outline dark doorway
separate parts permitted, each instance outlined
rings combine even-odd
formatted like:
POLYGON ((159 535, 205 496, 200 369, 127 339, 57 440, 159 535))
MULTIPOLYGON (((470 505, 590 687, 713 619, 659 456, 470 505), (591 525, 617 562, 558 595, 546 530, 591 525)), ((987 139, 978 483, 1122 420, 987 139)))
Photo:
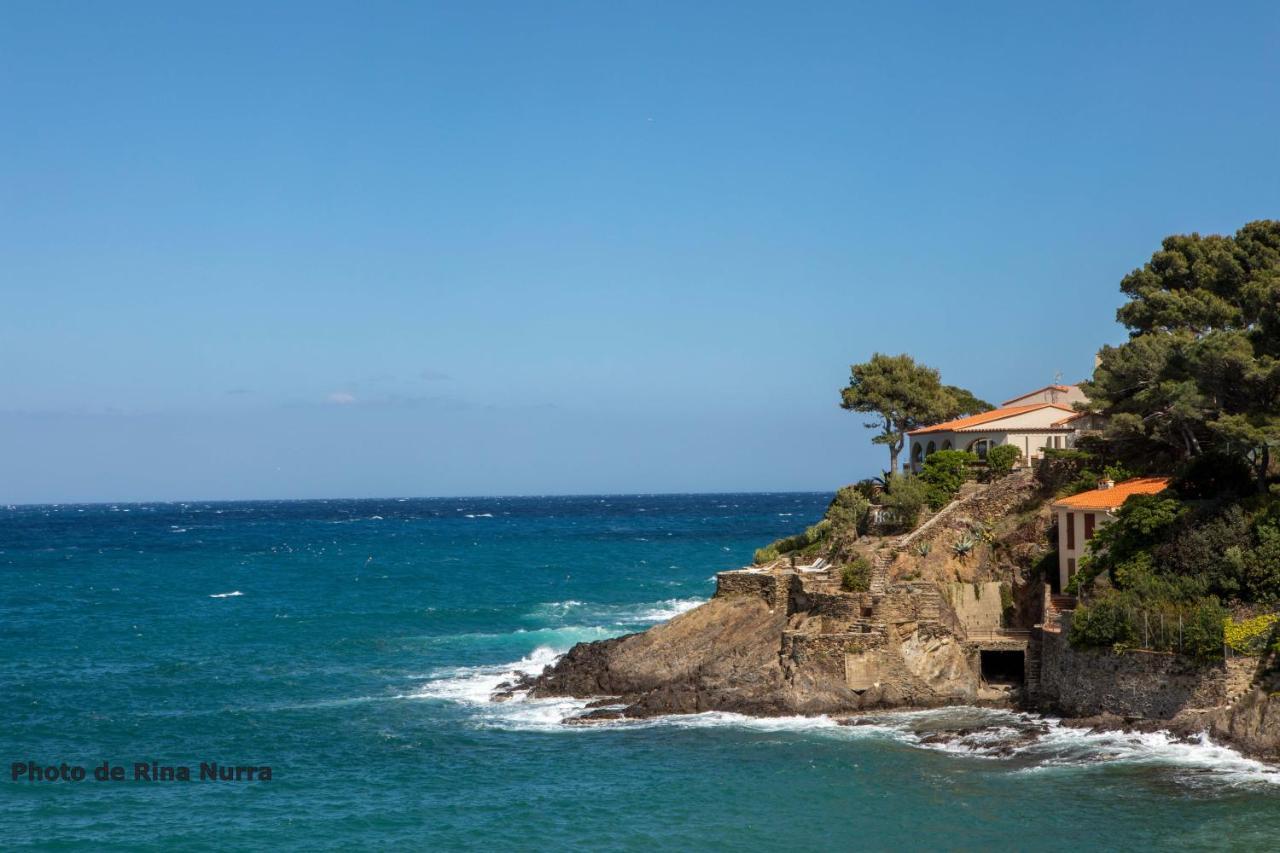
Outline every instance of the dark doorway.
POLYGON ((981 670, 983 679, 989 683, 1023 684, 1024 678, 1024 652, 1019 651, 981 650, 980 655, 981 670))

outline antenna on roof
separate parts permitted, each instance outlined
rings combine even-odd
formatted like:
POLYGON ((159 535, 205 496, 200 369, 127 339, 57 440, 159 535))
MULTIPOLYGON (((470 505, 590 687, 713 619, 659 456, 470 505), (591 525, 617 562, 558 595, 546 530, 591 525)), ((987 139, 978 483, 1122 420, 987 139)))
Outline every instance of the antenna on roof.
POLYGON ((1054 379, 1053 384, 1061 384, 1063 376, 1062 371, 1057 371, 1054 375, 1054 379))

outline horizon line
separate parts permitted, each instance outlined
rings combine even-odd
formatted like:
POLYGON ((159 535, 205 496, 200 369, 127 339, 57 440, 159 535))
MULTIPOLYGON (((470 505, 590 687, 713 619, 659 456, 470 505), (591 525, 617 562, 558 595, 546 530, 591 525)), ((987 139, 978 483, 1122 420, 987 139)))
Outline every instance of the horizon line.
POLYGON ((683 497, 733 495, 805 495, 833 493, 835 489, 785 489, 781 490, 663 492, 604 492, 461 495, 397 495, 373 497, 260 498, 176 499, 63 501, 23 502, 8 502, 2 505, 7 510, 45 507, 80 506, 90 507, 105 506, 138 506, 145 505, 254 503, 382 501, 439 500, 518 500, 558 498, 683 497))

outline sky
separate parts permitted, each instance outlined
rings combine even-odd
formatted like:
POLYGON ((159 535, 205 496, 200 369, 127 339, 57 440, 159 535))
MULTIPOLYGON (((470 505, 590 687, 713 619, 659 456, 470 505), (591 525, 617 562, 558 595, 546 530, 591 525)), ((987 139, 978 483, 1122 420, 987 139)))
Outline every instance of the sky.
POLYGON ((858 415, 837 408, 850 366, 878 352, 907 352, 993 403, 1062 378, 1086 378, 1099 345, 1121 341, 1118 282, 1174 233, 1230 233, 1249 220, 1280 217, 1280 7, 1272 3, 886 4, 828 3, 76 3, 13 0, 0 4, 0 503, 459 495, 822 490, 878 473, 888 462, 858 415))

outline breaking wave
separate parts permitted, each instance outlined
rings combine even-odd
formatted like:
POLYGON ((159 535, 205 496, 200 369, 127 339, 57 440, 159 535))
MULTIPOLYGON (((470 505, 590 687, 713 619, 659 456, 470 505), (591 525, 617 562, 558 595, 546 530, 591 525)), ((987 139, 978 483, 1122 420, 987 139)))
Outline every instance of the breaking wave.
POLYGON ((492 699, 495 689, 524 675, 535 675, 559 659, 561 652, 544 645, 515 663, 483 667, 466 667, 440 673, 411 697, 446 700, 466 706, 475 726, 520 731, 574 734, 650 728, 701 729, 725 728, 855 741, 866 740, 1000 763, 1009 771, 1021 773, 1082 772, 1118 765, 1142 766, 1167 770, 1182 782, 1193 785, 1280 785, 1280 769, 1248 758, 1203 736, 1186 741, 1165 732, 1101 732, 1061 725, 1060 720, 1026 713, 966 707, 875 714, 844 721, 825 716, 755 717, 722 711, 631 720, 605 720, 585 725, 564 724, 587 709, 590 699, 531 699, 519 692, 502 702, 492 699))

